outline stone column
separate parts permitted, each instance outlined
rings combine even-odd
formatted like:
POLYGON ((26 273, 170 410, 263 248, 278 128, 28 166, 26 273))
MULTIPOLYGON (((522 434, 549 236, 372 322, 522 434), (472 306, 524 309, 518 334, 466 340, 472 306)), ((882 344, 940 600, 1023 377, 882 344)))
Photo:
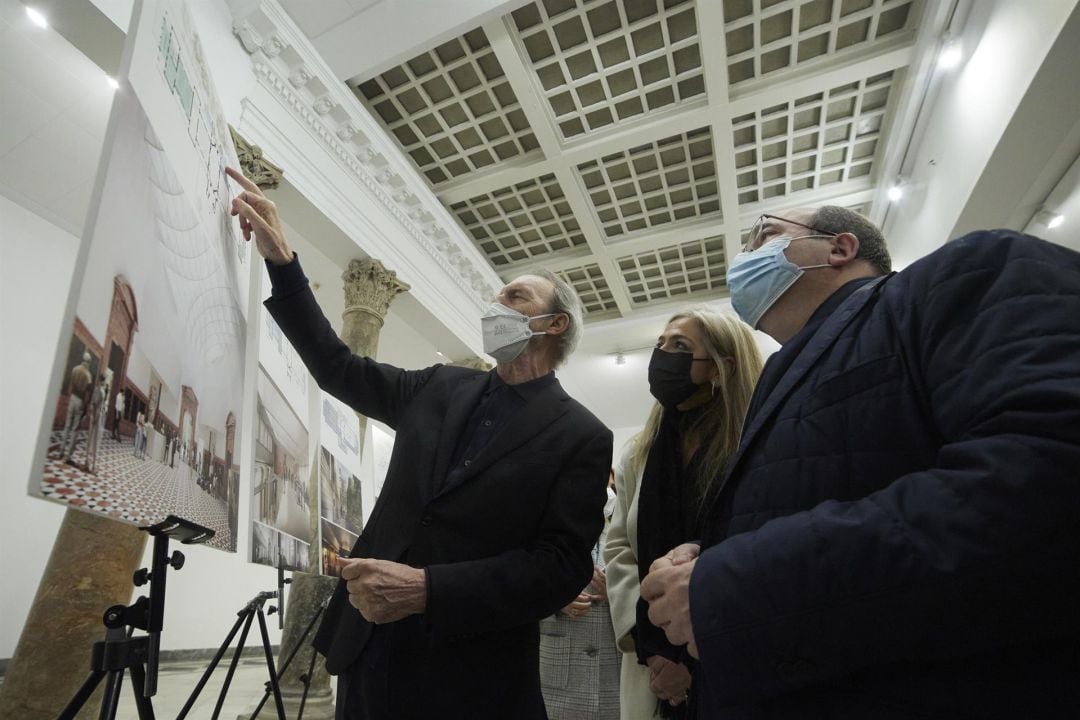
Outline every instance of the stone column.
MULTIPOLYGON (((67 509, 24 628, 0 690, 0 718, 18 718, 22 720, 54 720, 89 674, 92 644, 105 639, 104 612, 110 605, 130 604, 133 590, 132 576, 142 557, 147 535, 134 526, 93 513, 67 509)), ((95 694, 84 706, 78 718, 97 718, 104 680, 95 694)), ((123 702, 131 702, 131 676, 125 676, 123 702)))
MULTIPOLYGON (((342 339, 354 354, 375 357, 379 335, 391 302, 396 295, 409 290, 409 286, 398 279, 395 272, 386 269, 379 260, 352 260, 342 276, 346 301, 343 319, 342 339)), ((314 615, 331 594, 337 583, 337 579, 296 572, 289 593, 279 663, 283 661, 300 641, 304 630, 314 615)), ((305 720, 334 720, 334 709, 331 700, 331 682, 322 659, 317 658, 304 711, 305 720)), ((306 672, 313 651, 309 643, 314 634, 314 629, 296 656, 282 681, 282 692, 289 717, 296 713, 304 689, 299 675, 306 672)), ((319 548, 313 546, 311 559, 314 568, 319 561, 319 548)), ((318 503, 312 498, 313 523, 318 523, 318 503)), ((366 419, 358 414, 360 422, 360 437, 363 442, 366 419)), ((358 526, 363 518, 349 518, 358 526)))

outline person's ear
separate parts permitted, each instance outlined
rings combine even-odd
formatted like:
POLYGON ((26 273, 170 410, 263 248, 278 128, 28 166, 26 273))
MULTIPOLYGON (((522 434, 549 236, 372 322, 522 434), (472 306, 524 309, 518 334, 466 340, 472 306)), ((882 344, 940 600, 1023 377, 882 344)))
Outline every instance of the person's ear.
POLYGON ((559 335, 565 332, 569 329, 570 319, 569 315, 565 313, 557 313, 551 318, 548 326, 544 332, 550 335, 559 335))
POLYGON ((858 237, 854 234, 849 232, 844 232, 837 235, 832 238, 830 255, 829 256, 829 263, 835 267, 843 267, 856 259, 860 245, 858 237))

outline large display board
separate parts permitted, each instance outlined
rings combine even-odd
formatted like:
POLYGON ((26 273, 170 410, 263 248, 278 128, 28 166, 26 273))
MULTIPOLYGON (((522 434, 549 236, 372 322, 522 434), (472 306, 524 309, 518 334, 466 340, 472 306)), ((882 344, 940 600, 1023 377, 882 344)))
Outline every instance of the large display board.
POLYGON ((29 480, 31 494, 140 525, 156 523, 172 513, 216 530, 212 547, 235 550, 239 477, 238 442, 241 423, 248 291, 252 264, 249 251, 228 211, 232 190, 223 167, 239 165, 198 38, 184 2, 137 2, 125 53, 125 69, 114 103, 95 192, 80 249, 39 446, 40 471, 29 480))

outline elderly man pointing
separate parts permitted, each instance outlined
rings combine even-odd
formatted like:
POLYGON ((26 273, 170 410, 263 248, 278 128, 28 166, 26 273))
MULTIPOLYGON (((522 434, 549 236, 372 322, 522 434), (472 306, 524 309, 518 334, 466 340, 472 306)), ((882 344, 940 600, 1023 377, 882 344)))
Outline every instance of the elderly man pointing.
POLYGON ((591 549, 602 528, 613 433, 562 389, 553 372, 573 351, 582 328, 580 303, 570 286, 548 273, 519 277, 505 286, 481 320, 485 349, 499 364, 490 372, 440 365, 420 370, 404 370, 351 354, 326 321, 286 240, 275 207, 254 184, 230 168, 229 175, 245 189, 232 202, 246 239, 254 238, 272 279, 272 296, 264 303, 321 387, 359 411, 396 429, 395 445, 382 492, 345 568, 316 640, 331 673, 339 675, 338 718, 372 720, 415 718, 546 718, 538 670, 538 621, 569 603, 592 576, 591 549))

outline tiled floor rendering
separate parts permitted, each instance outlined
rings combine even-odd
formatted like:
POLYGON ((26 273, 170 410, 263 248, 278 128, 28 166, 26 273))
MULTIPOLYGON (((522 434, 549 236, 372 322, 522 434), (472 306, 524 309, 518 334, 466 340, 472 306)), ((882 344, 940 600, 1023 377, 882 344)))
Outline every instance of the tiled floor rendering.
POLYGON ((130 438, 124 438, 119 443, 107 435, 102 439, 95 473, 86 472, 85 432, 81 432, 72 460, 76 465, 66 464, 60 456, 61 431, 53 431, 41 486, 42 496, 53 499, 62 499, 72 506, 98 510, 112 517, 144 525, 156 523, 171 513, 216 531, 209 545, 230 549, 235 547, 224 501, 213 496, 198 485, 195 472, 177 457, 174 468, 150 458, 135 458, 130 438))

